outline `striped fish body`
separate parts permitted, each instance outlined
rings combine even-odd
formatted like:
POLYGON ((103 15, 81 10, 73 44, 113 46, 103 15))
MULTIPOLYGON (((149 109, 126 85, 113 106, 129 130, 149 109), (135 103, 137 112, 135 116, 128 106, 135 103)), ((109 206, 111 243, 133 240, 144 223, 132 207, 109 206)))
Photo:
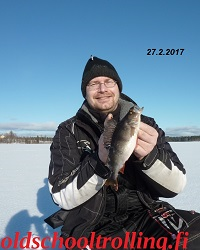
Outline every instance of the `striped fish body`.
MULTIPOLYGON (((133 152, 136 145, 138 131, 139 131, 140 122, 141 118, 141 114, 143 110, 143 108, 139 108, 138 106, 133 106, 135 107, 130 108, 129 112, 126 115, 120 122, 116 124, 116 126, 112 124, 113 122, 111 119, 105 127, 105 132, 111 130, 110 127, 115 127, 112 135, 111 142, 109 148, 109 153, 107 163, 106 165, 108 166, 112 173, 110 178, 106 180, 106 185, 111 185, 117 192, 118 186, 117 179, 118 173, 125 163, 129 158, 133 152)), ((106 139, 107 135, 105 135, 106 139)))

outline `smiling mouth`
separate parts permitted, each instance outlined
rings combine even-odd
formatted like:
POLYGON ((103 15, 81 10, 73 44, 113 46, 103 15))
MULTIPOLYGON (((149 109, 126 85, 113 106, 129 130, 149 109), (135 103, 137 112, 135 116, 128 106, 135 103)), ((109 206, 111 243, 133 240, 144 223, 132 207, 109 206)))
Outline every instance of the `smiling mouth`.
POLYGON ((103 99, 107 99, 111 97, 112 96, 102 96, 95 98, 99 100, 100 98, 100 100, 103 99))

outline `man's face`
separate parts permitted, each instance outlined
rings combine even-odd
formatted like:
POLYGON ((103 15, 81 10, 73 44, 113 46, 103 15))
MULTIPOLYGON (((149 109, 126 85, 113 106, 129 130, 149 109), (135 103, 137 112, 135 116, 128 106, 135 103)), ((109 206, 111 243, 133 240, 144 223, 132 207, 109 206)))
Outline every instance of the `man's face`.
POLYGON ((96 77, 91 80, 86 87, 86 99, 88 102, 91 108, 100 112, 104 113, 108 113, 114 111, 117 107, 120 94, 118 86, 114 81, 114 80, 108 77, 100 76, 101 77, 96 77))

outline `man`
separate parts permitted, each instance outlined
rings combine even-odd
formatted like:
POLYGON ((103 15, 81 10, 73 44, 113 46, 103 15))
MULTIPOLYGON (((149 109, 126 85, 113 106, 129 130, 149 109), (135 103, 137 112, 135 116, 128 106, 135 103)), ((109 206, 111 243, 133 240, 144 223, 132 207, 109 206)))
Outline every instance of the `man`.
POLYGON ((57 130, 51 146, 51 160, 49 168, 49 186, 54 202, 60 206, 61 210, 45 221, 50 224, 57 223, 59 218, 61 223, 56 226, 63 224, 61 235, 66 243, 64 247, 76 249, 84 248, 87 244, 92 249, 166 249, 169 245, 169 249, 182 249, 187 248, 194 250, 200 247, 200 214, 191 212, 176 210, 166 202, 159 201, 159 197, 173 197, 183 190, 186 183, 186 171, 175 153, 165 139, 165 135, 152 118, 142 115, 136 145, 130 157, 126 162, 124 169, 118 173, 118 191, 106 185, 106 180, 111 176, 111 171, 106 164, 109 151, 104 144, 104 125, 112 118, 118 123, 136 103, 127 96, 122 93, 122 82, 115 68, 108 61, 92 56, 88 61, 83 72, 81 90, 85 101, 75 116, 60 124, 57 130), (76 240, 76 247, 73 240, 69 243, 68 238, 76 240))

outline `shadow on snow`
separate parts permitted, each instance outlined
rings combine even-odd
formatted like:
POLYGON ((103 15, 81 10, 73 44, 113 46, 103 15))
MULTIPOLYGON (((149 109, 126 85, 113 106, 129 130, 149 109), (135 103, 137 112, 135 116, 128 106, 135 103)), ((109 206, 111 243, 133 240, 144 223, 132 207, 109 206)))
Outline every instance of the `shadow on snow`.
MULTIPOLYGON (((22 210, 13 216, 8 223, 5 229, 5 235, 7 235, 1 239, 0 238, 1 244, 3 238, 8 237, 14 242, 14 240, 16 236, 16 231, 19 235, 19 239, 18 242, 24 237, 26 237, 28 232, 32 232, 33 230, 32 236, 34 237, 39 236, 40 238, 41 239, 48 236, 48 237, 52 237, 53 233, 57 231, 58 233, 60 229, 56 230, 52 229, 51 227, 44 222, 44 219, 59 209, 53 202, 48 189, 48 180, 46 177, 44 180, 44 186, 39 189, 37 193, 37 207, 39 211, 42 215, 40 216, 30 216, 30 215, 27 209, 22 210)), ((5 242, 4 240, 5 246, 9 244, 7 239, 5 242)), ((45 245, 50 246, 50 242, 49 244, 47 240, 45 244, 45 245)), ((43 249, 41 248, 35 248, 38 249, 43 249)), ((62 248, 57 248, 60 249, 62 248)))

